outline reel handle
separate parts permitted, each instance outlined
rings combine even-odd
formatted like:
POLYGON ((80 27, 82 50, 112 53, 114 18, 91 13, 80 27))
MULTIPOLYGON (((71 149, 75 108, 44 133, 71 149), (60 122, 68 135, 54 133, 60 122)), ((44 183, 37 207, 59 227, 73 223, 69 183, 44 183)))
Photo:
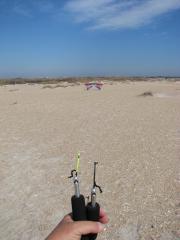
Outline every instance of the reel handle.
MULTIPOLYGON (((92 202, 88 203, 86 208, 87 210, 87 220, 92 221, 99 221, 100 215, 100 205, 96 202, 95 206, 93 207, 91 203, 92 202)), ((97 234, 90 234, 88 235, 89 239, 90 240, 95 240, 97 238, 97 234)))

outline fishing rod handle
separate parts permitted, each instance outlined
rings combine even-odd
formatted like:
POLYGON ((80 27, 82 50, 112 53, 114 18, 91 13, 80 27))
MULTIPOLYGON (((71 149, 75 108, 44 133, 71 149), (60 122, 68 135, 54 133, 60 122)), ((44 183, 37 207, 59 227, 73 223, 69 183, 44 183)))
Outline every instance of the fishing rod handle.
MULTIPOLYGON (((90 221, 94 221, 98 222, 100 218, 100 205, 96 202, 95 206, 93 206, 91 202, 89 203, 88 203, 86 208, 87 210, 87 219, 90 221)), ((88 235, 89 239, 90 240, 95 240, 97 238, 97 234, 90 234, 88 235)))
MULTIPOLYGON (((85 221, 87 220, 87 216, 85 203, 85 199, 83 195, 81 195, 78 197, 74 195, 74 197, 73 195, 71 199, 72 209, 72 217, 74 221, 85 221)), ((88 237, 83 235, 82 237, 81 235, 81 240, 89 240, 89 238, 88 237)))
POLYGON ((85 203, 85 199, 83 195, 81 195, 78 197, 74 195, 73 195, 71 199, 72 209, 72 217, 74 221, 80 221, 87 220, 86 208, 85 203))

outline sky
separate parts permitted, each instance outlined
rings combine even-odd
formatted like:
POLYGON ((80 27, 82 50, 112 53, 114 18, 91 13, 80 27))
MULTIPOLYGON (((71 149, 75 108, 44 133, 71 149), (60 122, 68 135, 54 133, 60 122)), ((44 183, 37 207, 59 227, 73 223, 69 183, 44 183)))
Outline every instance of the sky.
POLYGON ((180 76, 180 0, 65 0, 0 0, 0 77, 56 77, 61 76, 65 77, 72 76, 180 76))

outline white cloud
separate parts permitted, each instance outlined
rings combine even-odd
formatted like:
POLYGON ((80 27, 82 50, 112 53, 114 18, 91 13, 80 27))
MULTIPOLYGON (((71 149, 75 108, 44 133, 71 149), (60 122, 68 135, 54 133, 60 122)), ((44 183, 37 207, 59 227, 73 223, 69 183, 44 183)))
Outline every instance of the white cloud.
POLYGON ((17 6, 16 4, 13 8, 13 12, 19 15, 21 15, 25 17, 32 17, 32 15, 28 9, 23 7, 23 6, 17 4, 17 6))
POLYGON ((37 12, 39 13, 50 14, 52 15, 56 11, 56 7, 54 3, 47 0, 33 0, 29 1, 15 0, 12 2, 12 0, 0 0, 0 11, 3 10, 7 13, 7 12, 22 16, 23 17, 33 17, 37 12))
POLYGON ((33 3, 36 8, 41 12, 48 13, 54 12, 56 8, 55 7, 54 3, 52 2, 47 1, 49 0, 40 0, 38 1, 34 1, 33 3))
POLYGON ((149 23, 159 16, 170 11, 175 10, 180 8, 180 0, 69 0, 65 6, 66 11, 72 13, 74 17, 77 22, 89 22, 91 29, 108 29, 129 28, 133 28, 142 26, 149 23))

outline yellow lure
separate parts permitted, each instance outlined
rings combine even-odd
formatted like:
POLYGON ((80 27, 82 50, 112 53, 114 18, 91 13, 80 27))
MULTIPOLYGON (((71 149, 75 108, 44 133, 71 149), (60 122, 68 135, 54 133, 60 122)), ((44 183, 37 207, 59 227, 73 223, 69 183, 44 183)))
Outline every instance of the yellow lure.
POLYGON ((76 171, 77 172, 79 172, 80 158, 80 153, 78 153, 77 156, 76 171))

